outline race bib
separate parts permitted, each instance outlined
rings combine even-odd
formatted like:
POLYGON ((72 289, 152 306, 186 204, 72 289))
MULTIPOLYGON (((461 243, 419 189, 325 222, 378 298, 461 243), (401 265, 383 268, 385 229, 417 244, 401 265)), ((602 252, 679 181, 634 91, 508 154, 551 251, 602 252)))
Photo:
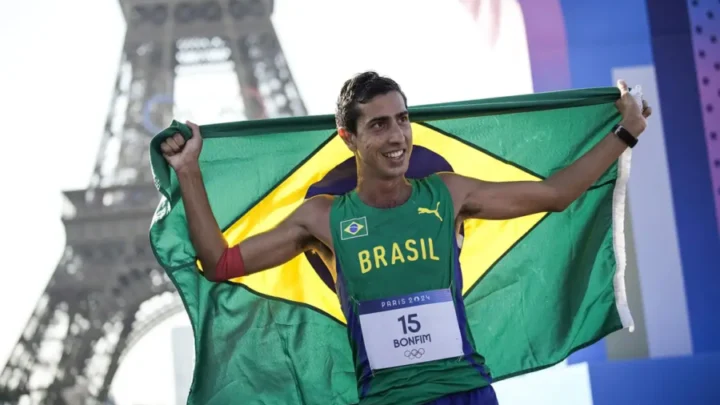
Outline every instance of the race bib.
POLYGON ((408 365, 455 357, 464 356, 460 331, 457 319, 455 306, 449 289, 442 289, 383 299, 359 302, 359 317, 363 338, 371 369, 375 370, 408 365))

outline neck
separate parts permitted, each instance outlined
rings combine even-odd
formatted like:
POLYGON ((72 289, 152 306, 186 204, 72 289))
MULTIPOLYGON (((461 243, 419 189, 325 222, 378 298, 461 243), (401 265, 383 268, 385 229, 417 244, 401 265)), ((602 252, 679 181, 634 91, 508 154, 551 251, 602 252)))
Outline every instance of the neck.
POLYGON ((392 208, 403 204, 409 199, 413 188, 404 176, 388 179, 384 179, 361 176, 358 177, 357 193, 361 201, 367 205, 377 208, 392 208))

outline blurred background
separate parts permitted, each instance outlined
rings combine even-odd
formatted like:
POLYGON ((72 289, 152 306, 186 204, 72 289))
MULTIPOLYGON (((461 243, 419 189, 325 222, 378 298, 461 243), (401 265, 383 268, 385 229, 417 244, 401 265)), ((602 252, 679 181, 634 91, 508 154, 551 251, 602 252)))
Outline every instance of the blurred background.
POLYGON ((0 110, 2 133, 0 167, 0 251, 5 263, 0 274, 0 404, 184 405, 193 372, 193 339, 188 319, 170 282, 156 264, 148 246, 147 231, 157 200, 146 152, 150 137, 176 119, 207 123, 297 115, 331 113, 343 80, 368 68, 397 79, 414 105, 579 88, 613 86, 619 77, 642 88, 655 113, 633 156, 626 227, 628 258, 627 289, 637 329, 618 332, 552 368, 496 384, 501 404, 720 404, 720 104, 720 2, 711 0, 34 0, 0 1, 0 110))

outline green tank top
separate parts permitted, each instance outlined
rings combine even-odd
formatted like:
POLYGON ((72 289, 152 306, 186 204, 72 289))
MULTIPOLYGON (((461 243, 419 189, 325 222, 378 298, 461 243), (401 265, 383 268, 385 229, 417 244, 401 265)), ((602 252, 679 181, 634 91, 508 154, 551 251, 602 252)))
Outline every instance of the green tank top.
POLYGON ((439 176, 433 175, 422 179, 410 179, 413 194, 403 205, 389 209, 374 208, 363 203, 355 191, 336 197, 330 213, 330 223, 336 260, 337 279, 336 287, 347 322, 348 333, 353 353, 360 401, 362 405, 385 404, 421 404, 452 393, 462 392, 489 385, 490 377, 482 356, 478 354, 467 322, 462 296, 462 279, 459 261, 459 251, 455 236, 453 203, 447 187, 439 176))

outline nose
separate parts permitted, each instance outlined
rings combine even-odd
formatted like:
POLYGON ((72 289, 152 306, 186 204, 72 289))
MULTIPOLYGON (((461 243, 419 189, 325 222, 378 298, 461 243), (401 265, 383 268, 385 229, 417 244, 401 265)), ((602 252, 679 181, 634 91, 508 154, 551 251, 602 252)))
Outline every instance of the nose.
POLYGON ((389 132, 388 141, 392 143, 402 143, 404 140, 403 130, 402 129, 398 123, 393 123, 393 125, 390 131, 387 132, 389 132))

